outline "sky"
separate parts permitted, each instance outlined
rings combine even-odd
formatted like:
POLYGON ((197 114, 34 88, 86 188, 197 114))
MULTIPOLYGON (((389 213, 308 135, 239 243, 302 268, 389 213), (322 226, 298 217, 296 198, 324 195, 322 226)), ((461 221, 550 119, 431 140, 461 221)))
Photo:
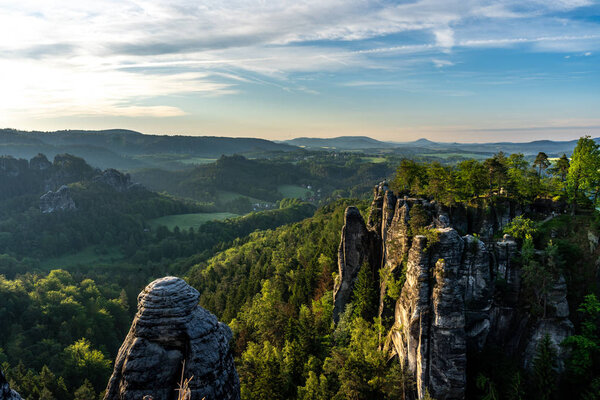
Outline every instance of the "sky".
POLYGON ((0 127, 33 130, 126 128, 152 134, 208 135, 279 139, 365 135, 382 140, 407 141, 422 138, 439 141, 478 142, 576 138, 583 135, 600 136, 600 0, 416 0, 412 1, 364 0, 162 0, 0 0, 0 127))

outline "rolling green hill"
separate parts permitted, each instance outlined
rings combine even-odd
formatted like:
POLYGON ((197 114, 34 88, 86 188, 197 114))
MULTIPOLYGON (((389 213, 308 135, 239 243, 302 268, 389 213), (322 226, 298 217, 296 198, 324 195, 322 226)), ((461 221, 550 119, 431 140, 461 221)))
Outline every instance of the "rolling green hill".
POLYGON ((39 153, 43 153, 50 157, 62 153, 68 153, 85 158, 95 167, 127 169, 156 166, 172 168, 188 163, 194 163, 199 159, 216 159, 223 155, 241 154, 252 155, 262 155, 274 152, 284 152, 298 150, 296 146, 254 138, 237 138, 201 136, 148 135, 133 131, 118 129, 98 131, 72 130, 50 132, 32 131, 21 131, 10 129, 0 129, 0 155, 10 155, 23 158, 30 158, 39 153))

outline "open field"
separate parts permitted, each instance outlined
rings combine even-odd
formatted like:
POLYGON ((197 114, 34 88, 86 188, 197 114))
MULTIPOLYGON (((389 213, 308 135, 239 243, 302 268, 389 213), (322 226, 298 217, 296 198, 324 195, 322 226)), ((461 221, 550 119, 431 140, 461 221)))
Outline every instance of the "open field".
POLYGON ((301 186, 295 185, 278 185, 278 191, 286 198, 296 198, 303 199, 308 195, 312 193, 312 191, 308 189, 301 186))
POLYGON ((64 268, 69 266, 101 264, 109 264, 123 258, 123 255, 117 246, 106 247, 102 250, 102 246, 91 246, 73 254, 66 254, 60 257, 45 259, 41 264, 42 267, 50 269, 57 268, 64 268))
POLYGON ((208 221, 221 220, 239 216, 236 214, 225 212, 219 212, 217 213, 204 213, 184 214, 164 216, 150 221, 151 228, 154 228, 163 225, 172 230, 176 225, 181 229, 189 229, 190 227, 197 228, 208 221))
POLYGON ((185 164, 191 165, 208 164, 215 162, 218 159, 214 158, 213 158, 191 157, 193 158, 187 158, 176 160, 179 162, 185 164))
POLYGON ((445 159, 453 157, 461 157, 467 159, 484 159, 489 157, 488 155, 473 153, 459 153, 461 152, 451 153, 436 152, 432 153, 421 154, 422 156, 431 157, 436 157, 440 158, 445 159))
POLYGON ((384 157, 370 156, 366 156, 368 157, 361 157, 361 160, 365 162, 374 163, 381 163, 386 162, 387 159, 384 157))
POLYGON ((236 199, 242 197, 248 198, 251 203, 263 203, 266 201, 264 200, 258 199, 237 193, 228 191, 219 190, 218 193, 218 200, 221 202, 225 203, 236 199))

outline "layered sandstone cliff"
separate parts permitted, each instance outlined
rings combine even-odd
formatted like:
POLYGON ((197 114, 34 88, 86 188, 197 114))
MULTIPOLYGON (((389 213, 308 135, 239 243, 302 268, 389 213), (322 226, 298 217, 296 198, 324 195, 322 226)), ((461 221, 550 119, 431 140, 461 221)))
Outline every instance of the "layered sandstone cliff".
POLYGON ((367 225, 356 209, 348 209, 340 246, 339 275, 334 300, 335 313, 339 315, 351 299, 354 279, 363 266, 379 272, 380 296, 379 315, 384 320, 393 318, 393 326, 387 334, 387 347, 415 376, 418 398, 422 398, 427 390, 438 400, 465 398, 467 357, 487 345, 500 346, 510 354, 519 354, 525 368, 530 367, 539 341, 548 333, 559 351, 559 343, 571 333, 572 325, 570 321, 564 279, 559 277, 549 297, 548 313, 544 319, 532 317, 520 303, 521 287, 520 268, 514 260, 518 254, 518 243, 507 235, 496 241, 493 236, 524 210, 508 201, 482 207, 446 207, 421 199, 398 198, 382 183, 376 189, 367 225), (405 279, 398 299, 391 303, 386 295, 388 284, 403 275, 405 279))

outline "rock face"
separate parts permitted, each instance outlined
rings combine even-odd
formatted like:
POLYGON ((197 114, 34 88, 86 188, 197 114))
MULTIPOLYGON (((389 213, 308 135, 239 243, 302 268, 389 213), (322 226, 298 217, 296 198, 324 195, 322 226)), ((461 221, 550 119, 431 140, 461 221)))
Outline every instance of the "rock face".
POLYGON ((546 317, 536 322, 529 335, 524 353, 523 362, 523 366, 527 368, 531 367, 536 354, 537 346, 547 334, 558 353, 558 369, 562 371, 564 367, 563 361, 566 356, 566 349, 559 345, 562 341, 572 334, 574 326, 569 319, 569 309, 566 297, 567 293, 567 284, 562 274, 552 287, 548 296, 548 301, 546 313, 546 317))
MULTIPOLYGON (((564 278, 559 277, 548 298, 547 315, 542 319, 533 318, 522 306, 520 268, 514 260, 518 255, 518 243, 506 234, 499 242, 493 237, 516 216, 527 211, 507 200, 489 204, 447 207, 423 199, 397 198, 383 183, 375 188, 371 212, 366 225, 357 209, 348 208, 340 245, 339 274, 334 291, 334 320, 351 300, 354 281, 361 268, 370 268, 380 285, 379 316, 384 320, 394 320, 384 346, 412 371, 416 380, 417 398, 423 398, 426 390, 437 400, 465 399, 467 357, 489 345, 500 346, 509 355, 522 355, 523 367, 529 368, 542 338, 548 334, 562 357, 559 343, 572 332, 564 278), (388 282, 401 276, 405 271, 405 280, 398 299, 392 304, 386 294, 388 282)), ((533 212, 557 212, 554 204, 540 204, 533 212)))
POLYGON ((333 317, 336 322, 339 318, 339 315, 344 311, 346 304, 350 303, 354 282, 362 265, 372 266, 377 264, 379 260, 379 254, 376 240, 376 236, 372 231, 368 230, 358 209, 354 207, 348 207, 345 212, 345 223, 342 232, 342 238, 338 252, 338 267, 339 271, 334 288, 334 306, 333 317))
POLYGON ((108 384, 105 400, 138 400, 149 394, 155 399, 166 400, 177 398, 177 388, 183 372, 184 379, 190 378, 191 400, 213 399, 236 400, 240 398, 240 390, 238 377, 229 345, 232 335, 227 325, 219 322, 216 317, 198 305, 199 293, 180 278, 173 277, 165 277, 149 284, 138 296, 138 311, 127 336, 118 353, 113 373, 108 384))
POLYGON ((491 280, 488 253, 484 244, 472 236, 461 237, 454 228, 436 228, 437 240, 428 244, 425 236, 415 236, 409 252, 405 284, 396 305, 396 326, 401 328, 392 330, 392 340, 395 351, 416 375, 418 398, 423 397, 427 388, 436 399, 463 399, 466 383, 466 367, 468 347, 480 350, 483 346, 490 328, 489 313, 492 302, 491 280))
POLYGON ((1 370, 0 373, 0 400, 21 400, 21 396, 18 393, 11 389, 9 385, 2 372, 1 370))
POLYGON ((63 185, 56 192, 50 191, 40 197, 40 210, 44 213, 52 213, 58 211, 62 211, 75 210, 76 208, 75 203, 70 194, 70 190, 67 186, 63 185))

